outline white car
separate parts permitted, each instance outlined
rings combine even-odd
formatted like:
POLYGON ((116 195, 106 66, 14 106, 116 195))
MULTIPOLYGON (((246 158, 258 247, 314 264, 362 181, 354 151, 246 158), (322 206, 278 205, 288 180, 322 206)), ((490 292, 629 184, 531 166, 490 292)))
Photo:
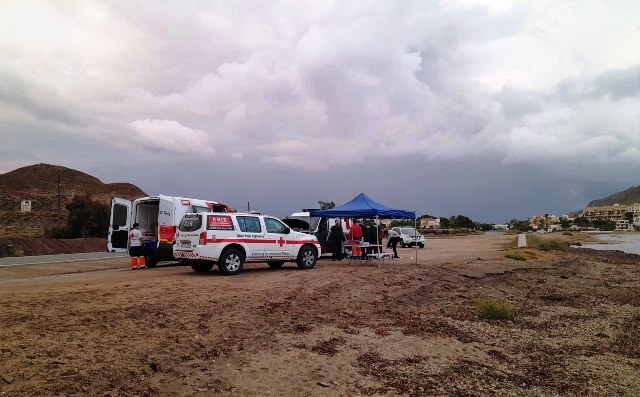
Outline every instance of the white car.
POLYGON ((420 233, 413 227, 395 227, 391 229, 397 233, 398 233, 400 240, 400 244, 403 248, 408 246, 410 247, 416 244, 421 248, 424 248, 425 242, 424 236, 420 233))
POLYGON ((175 236, 174 256, 188 262, 196 272, 208 272, 216 264, 223 275, 235 275, 241 271, 245 262, 265 262, 273 268, 279 268, 287 261, 295 261, 300 269, 312 269, 321 253, 321 247, 316 237, 308 234, 293 231, 280 220, 271 216, 243 213, 204 213, 188 213, 182 218, 175 236))

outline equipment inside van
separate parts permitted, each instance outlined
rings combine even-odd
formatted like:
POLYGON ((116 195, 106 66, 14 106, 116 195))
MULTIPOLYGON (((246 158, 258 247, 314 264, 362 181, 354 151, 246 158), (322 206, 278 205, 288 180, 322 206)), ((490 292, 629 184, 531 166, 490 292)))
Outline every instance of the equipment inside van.
POLYGON ((129 243, 129 233, 134 223, 138 223, 143 236, 144 244, 144 254, 147 266, 154 267, 159 261, 174 260, 173 251, 174 237, 176 228, 185 213, 212 212, 233 212, 231 208, 224 204, 218 202, 162 195, 158 196, 144 197, 132 201, 120 198, 112 198, 111 213, 107 248, 109 252, 127 252, 129 243))

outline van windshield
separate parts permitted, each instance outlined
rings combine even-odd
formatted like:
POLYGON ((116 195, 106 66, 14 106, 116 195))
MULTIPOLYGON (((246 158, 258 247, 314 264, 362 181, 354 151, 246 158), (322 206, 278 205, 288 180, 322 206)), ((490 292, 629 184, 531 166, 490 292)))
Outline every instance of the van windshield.
POLYGON ((416 229, 412 228, 402 228, 401 230, 401 234, 412 236, 418 235, 416 229))
POLYGON ((179 230, 183 232, 190 232, 198 230, 202 225, 202 215, 196 214, 186 214, 182 219, 179 225, 179 230))

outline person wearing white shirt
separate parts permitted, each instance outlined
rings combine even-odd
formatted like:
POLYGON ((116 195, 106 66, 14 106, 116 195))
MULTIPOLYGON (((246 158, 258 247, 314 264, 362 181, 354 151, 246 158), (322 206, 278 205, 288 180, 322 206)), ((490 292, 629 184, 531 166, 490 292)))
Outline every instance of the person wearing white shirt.
POLYGON ((139 225, 138 223, 134 223, 131 231, 129 235, 129 253, 132 260, 132 270, 138 269, 138 263, 142 269, 146 268, 146 262, 143 253, 143 239, 142 232, 138 229, 139 225))

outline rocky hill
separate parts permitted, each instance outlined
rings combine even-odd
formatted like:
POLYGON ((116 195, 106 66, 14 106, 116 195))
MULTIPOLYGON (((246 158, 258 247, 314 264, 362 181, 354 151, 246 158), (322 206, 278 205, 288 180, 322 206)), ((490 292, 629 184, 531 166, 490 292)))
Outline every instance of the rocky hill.
POLYGON ((58 193, 58 177, 60 180, 61 224, 64 224, 66 216, 65 206, 75 195, 88 196, 94 200, 108 204, 113 196, 132 199, 148 195, 133 184, 125 183, 115 183, 105 184, 95 177, 76 170, 61 166, 46 164, 38 164, 20 168, 0 175, 0 236, 36 236, 41 235, 45 228, 55 226, 58 222, 57 215, 58 193), (28 213, 20 213, 21 200, 31 200, 32 212, 28 213))
POLYGON ((599 199, 594 200, 588 203, 587 207, 600 206, 605 206, 612 205, 616 203, 623 205, 628 205, 640 202, 640 185, 635 187, 631 187, 628 189, 621 192, 615 193, 607 197, 599 199))

